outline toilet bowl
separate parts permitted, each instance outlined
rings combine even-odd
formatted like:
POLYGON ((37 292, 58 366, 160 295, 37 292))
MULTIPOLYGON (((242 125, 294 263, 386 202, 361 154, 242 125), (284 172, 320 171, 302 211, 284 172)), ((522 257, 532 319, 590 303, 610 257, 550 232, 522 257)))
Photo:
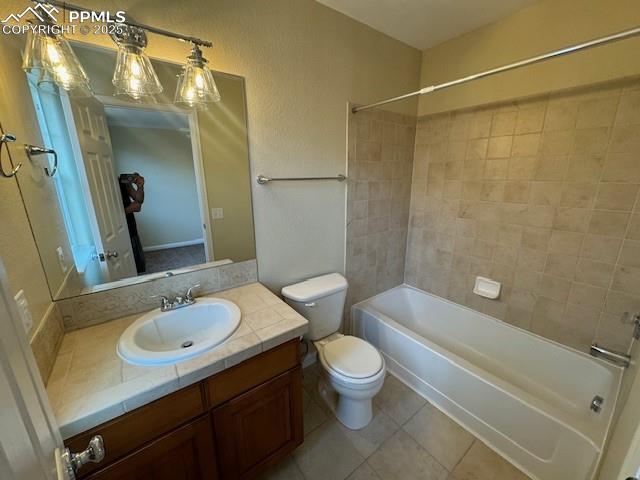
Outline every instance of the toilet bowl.
POLYGON ((372 420, 372 399, 379 392, 383 385, 386 372, 384 360, 378 351, 366 341, 356 337, 337 334, 330 338, 314 342, 322 369, 323 375, 318 387, 321 396, 341 423, 353 430, 364 428, 372 420))
POLYGON ((309 321, 309 331, 305 338, 313 342, 317 350, 323 374, 318 387, 320 394, 340 422, 349 428, 354 430, 364 428, 372 419, 372 399, 379 392, 383 385, 386 371, 384 360, 376 348, 364 340, 357 337, 337 333, 341 324, 348 285, 346 279, 340 274, 334 273, 314 278, 282 288, 282 293, 285 301, 309 321))

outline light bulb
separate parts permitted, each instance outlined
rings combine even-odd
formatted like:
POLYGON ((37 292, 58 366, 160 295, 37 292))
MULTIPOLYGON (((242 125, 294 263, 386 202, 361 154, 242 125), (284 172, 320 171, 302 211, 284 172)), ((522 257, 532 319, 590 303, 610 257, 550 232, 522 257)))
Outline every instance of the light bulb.
POLYGON ((184 65, 178 81, 175 98, 175 102, 179 104, 186 104, 188 107, 205 109, 208 103, 220 101, 220 95, 210 70, 206 66, 207 61, 202 55, 200 48, 196 45, 194 45, 186 65, 184 65))
POLYGON ((53 81, 56 85, 69 91, 73 90, 84 95, 91 92, 88 78, 77 57, 66 39, 61 36, 56 36, 35 31, 29 31, 23 59, 22 69, 30 73, 38 73, 38 85, 43 85, 53 81))
POLYGON ((112 82, 115 88, 115 95, 125 94, 137 100, 141 98, 161 93, 163 89, 149 59, 144 52, 147 42, 146 32, 140 28, 127 25, 117 25, 120 27, 117 34, 111 35, 118 45, 118 53, 112 82))

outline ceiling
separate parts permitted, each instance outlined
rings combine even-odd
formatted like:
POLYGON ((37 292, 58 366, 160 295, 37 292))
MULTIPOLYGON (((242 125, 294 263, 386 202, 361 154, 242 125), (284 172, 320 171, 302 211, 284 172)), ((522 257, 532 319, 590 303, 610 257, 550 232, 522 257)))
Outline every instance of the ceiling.
POLYGON ((428 48, 497 20, 535 2, 535 0, 316 0, 321 3, 396 39, 421 50, 428 48))
POLYGON ((189 121, 186 114, 161 111, 156 111, 148 109, 125 107, 105 106, 105 111, 109 126, 136 128, 144 128, 189 131, 189 121))

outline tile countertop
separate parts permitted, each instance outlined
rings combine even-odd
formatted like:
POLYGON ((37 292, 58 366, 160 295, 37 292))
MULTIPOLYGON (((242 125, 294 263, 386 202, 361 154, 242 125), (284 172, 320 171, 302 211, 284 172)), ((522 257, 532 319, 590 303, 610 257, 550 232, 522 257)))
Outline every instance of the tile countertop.
POLYGON ((173 365, 148 367, 140 367, 127 364, 117 356, 116 345, 122 332, 142 314, 137 314, 83 329, 70 332, 65 335, 47 386, 49 398, 62 435, 66 439, 126 413, 168 394, 190 385, 305 333, 308 328, 308 321, 258 282, 206 296, 230 299, 238 305, 242 313, 241 326, 225 343, 196 357, 173 365))

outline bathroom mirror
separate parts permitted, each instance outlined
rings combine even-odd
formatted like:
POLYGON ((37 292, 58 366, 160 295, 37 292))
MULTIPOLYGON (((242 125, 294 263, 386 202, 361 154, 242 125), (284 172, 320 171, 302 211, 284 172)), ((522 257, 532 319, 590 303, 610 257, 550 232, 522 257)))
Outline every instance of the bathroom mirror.
POLYGON ((53 298, 61 299, 209 267, 256 258, 250 187, 244 78, 226 73, 212 72, 222 100, 198 111, 175 106, 173 98, 181 65, 158 60, 151 60, 164 91, 152 99, 136 100, 127 96, 115 96, 111 81, 116 61, 116 51, 75 42, 72 46, 90 80, 94 95, 71 95, 29 78, 31 98, 24 105, 34 104, 45 148, 55 150, 57 157, 43 152, 29 156, 30 169, 17 177, 53 298), (42 194, 48 182, 53 185, 49 198, 42 194))

